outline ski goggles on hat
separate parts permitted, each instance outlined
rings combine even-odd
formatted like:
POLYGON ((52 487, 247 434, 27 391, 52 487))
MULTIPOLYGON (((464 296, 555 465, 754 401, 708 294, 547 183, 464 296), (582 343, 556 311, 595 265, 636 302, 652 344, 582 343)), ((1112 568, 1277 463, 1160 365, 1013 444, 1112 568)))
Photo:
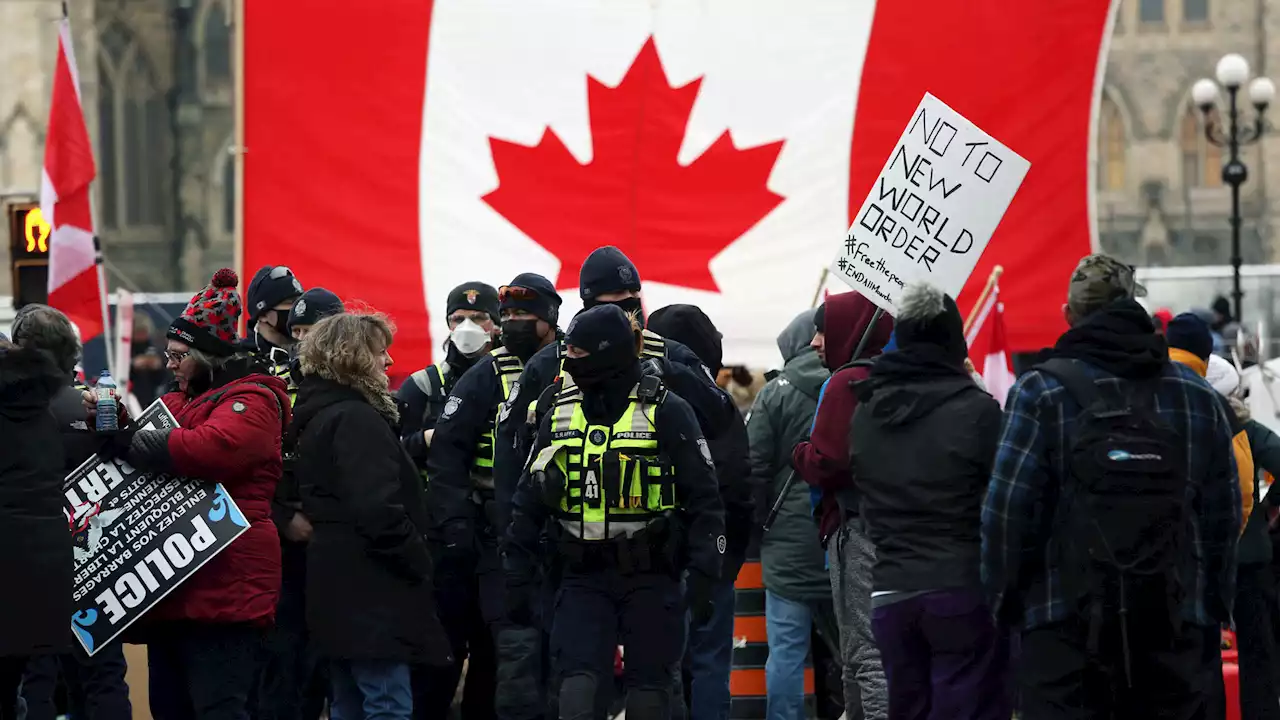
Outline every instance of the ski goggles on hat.
POLYGON ((507 303, 510 301, 526 301, 535 300, 540 297, 537 292, 528 288, 519 286, 501 286, 498 291, 499 299, 501 303, 507 303))
POLYGON ((290 268, 286 266, 276 266, 271 269, 270 274, 270 279, 281 279, 293 275, 293 274, 290 268))

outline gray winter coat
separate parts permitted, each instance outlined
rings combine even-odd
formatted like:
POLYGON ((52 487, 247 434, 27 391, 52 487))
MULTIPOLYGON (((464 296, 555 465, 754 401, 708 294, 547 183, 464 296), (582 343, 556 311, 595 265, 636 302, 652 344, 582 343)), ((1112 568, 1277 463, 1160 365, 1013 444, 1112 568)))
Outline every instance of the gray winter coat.
MULTIPOLYGON (((765 511, 772 506, 792 470, 791 457, 794 446, 808 436, 822 386, 829 374, 809 344, 815 332, 812 311, 806 311, 791 322, 778 338, 778 345, 785 362, 782 372, 760 391, 747 421, 750 450, 751 485, 770 488, 765 511)), ((816 523, 812 515, 809 486, 798 479, 792 486, 772 528, 762 539, 761 554, 764 586, 770 591, 794 601, 830 599, 831 590, 816 523)))

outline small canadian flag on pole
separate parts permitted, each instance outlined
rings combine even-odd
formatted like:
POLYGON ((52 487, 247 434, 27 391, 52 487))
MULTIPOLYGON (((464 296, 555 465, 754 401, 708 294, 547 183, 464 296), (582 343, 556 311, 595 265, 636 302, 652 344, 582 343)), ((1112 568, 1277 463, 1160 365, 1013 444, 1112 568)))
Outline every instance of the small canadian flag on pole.
POLYGON ((91 184, 96 176, 96 168, 82 108, 79 80, 65 5, 64 15, 59 24, 59 42, 46 140, 40 202, 42 215, 52 226, 48 272, 48 303, 65 313, 79 328, 83 341, 108 331, 105 279, 96 238, 91 196, 91 184))
POLYGON ((988 284, 989 290, 982 298, 966 329, 966 341, 968 345, 970 359, 981 376, 987 389, 1003 407, 1008 394, 1016 380, 1006 337, 1003 308, 999 298, 998 280, 1001 270, 997 268, 988 284))

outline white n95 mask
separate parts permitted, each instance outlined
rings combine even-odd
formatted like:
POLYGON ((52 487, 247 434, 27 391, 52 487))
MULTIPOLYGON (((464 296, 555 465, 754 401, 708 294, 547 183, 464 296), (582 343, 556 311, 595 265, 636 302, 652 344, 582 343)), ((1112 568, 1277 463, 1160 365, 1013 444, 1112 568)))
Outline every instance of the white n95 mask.
POLYGON ((491 336, 482 328, 471 320, 467 318, 451 332, 451 341, 462 354, 469 356, 479 352, 491 340, 491 336))

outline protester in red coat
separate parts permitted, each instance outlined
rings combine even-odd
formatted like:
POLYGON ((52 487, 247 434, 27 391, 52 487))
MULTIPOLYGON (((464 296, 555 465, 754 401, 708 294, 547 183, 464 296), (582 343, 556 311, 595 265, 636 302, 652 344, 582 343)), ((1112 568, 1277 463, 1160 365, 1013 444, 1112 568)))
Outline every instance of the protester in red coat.
POLYGON ((241 311, 235 272, 223 269, 214 275, 211 285, 196 295, 168 330, 166 358, 178 387, 161 398, 180 424, 172 430, 142 429, 133 433, 126 456, 135 467, 221 483, 251 527, 145 616, 138 634, 148 643, 151 711, 156 718, 248 718, 248 699, 256 677, 257 657, 265 632, 273 623, 281 579, 280 543, 269 511, 282 468, 281 437, 291 415, 284 381, 272 376, 251 357, 236 353, 235 330, 241 311))

